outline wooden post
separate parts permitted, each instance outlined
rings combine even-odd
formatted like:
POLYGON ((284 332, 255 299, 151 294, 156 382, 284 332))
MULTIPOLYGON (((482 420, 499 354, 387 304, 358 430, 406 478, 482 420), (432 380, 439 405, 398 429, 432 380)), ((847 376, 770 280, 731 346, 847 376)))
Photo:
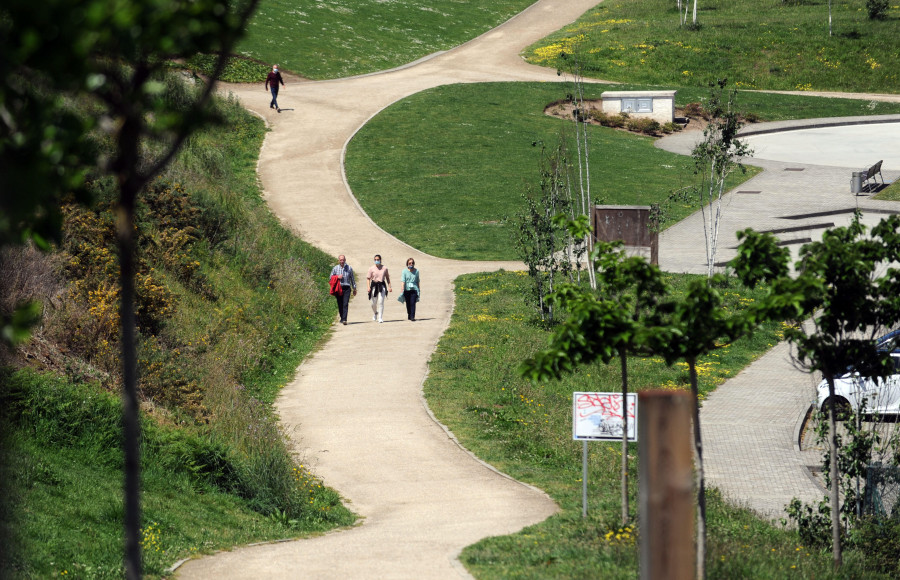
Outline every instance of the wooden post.
POLYGON ((641 416, 639 424, 639 510, 640 536, 640 576, 642 580, 693 580, 695 575, 695 509, 694 505, 691 437, 691 397, 687 391, 649 391, 638 393, 641 416))

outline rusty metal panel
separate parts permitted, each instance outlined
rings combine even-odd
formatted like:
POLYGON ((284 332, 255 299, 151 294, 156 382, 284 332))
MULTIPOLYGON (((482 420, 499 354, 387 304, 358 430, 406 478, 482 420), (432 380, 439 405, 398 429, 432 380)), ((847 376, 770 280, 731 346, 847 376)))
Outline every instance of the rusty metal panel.
POLYGON ((593 208, 592 223, 595 240, 607 242, 621 240, 626 247, 651 247, 651 263, 657 264, 658 240, 658 232, 652 232, 650 220, 651 210, 650 206, 628 206, 598 205, 593 208))

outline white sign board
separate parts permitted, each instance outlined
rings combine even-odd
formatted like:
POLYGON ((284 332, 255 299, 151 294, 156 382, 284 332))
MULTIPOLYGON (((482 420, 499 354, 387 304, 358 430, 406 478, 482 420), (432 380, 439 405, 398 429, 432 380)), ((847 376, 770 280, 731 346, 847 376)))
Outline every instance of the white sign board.
MULTIPOLYGON (((574 392, 573 397, 573 440, 598 440, 621 441, 623 430, 625 409, 623 407, 621 393, 574 392)), ((629 441, 637 441, 637 393, 628 393, 627 398, 627 428, 629 441)))

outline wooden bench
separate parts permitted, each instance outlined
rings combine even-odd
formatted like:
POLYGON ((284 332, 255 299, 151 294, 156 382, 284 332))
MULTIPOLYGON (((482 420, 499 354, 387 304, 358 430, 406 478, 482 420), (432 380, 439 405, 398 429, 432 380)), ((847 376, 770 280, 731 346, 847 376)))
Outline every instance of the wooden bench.
POLYGON ((869 183, 870 179, 876 187, 879 183, 875 177, 876 173, 881 179, 882 186, 884 183, 883 175, 881 173, 881 167, 884 160, 879 160, 878 162, 864 171, 863 180, 863 184, 868 191, 869 187, 869 183))

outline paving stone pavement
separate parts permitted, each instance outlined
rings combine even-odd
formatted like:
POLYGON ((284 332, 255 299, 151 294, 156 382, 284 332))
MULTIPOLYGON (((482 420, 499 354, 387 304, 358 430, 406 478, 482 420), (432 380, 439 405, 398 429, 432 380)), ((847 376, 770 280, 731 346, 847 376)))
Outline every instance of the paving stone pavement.
MULTIPOLYGON (((800 432, 806 413, 815 399, 816 378, 794 366, 788 344, 782 342, 710 395, 701 409, 704 450, 704 463, 709 485, 720 489, 725 497, 770 519, 784 518, 784 507, 794 496, 808 503, 820 500, 826 493, 808 468, 821 466, 821 451, 800 449, 800 432)), ((819 239, 826 228, 848 224, 855 207, 863 210, 863 221, 871 227, 888 213, 900 213, 900 207, 894 202, 874 201, 867 195, 850 194, 850 174, 859 167, 836 167, 748 158, 745 163, 766 169, 725 196, 717 262, 725 262, 736 256, 736 232, 748 228, 773 231, 782 242, 787 242, 795 259, 802 242, 819 239)), ((702 216, 698 213, 668 229, 660 235, 660 266, 667 271, 705 274, 707 263, 702 231, 702 216)), ((835 119, 755 124, 745 135, 829 125, 835 119)), ((659 148, 688 155, 702 133, 681 133, 658 141, 659 148)), ((869 140, 900 129, 900 115, 878 119, 891 125, 870 125, 869 140)), ((900 177, 900 171, 884 171, 884 179, 890 182, 900 177)), ((867 118, 838 120, 843 124, 872 121, 867 118)), ((895 149, 884 152, 898 156, 900 152, 895 149)))

